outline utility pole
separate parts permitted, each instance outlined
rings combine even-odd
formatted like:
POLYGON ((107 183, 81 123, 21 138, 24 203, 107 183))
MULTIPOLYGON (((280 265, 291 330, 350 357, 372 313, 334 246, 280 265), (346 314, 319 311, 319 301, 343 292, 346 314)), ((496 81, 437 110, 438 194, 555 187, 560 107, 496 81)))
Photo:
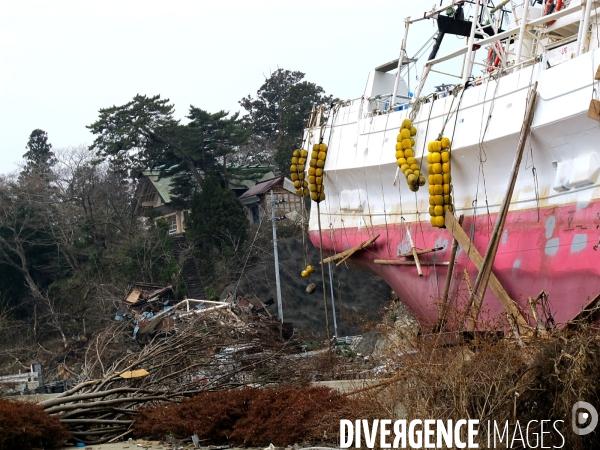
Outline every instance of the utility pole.
POLYGON ((273 235, 274 257, 275 268, 276 284, 277 299, 278 311, 278 317, 281 323, 283 323, 282 301, 281 296, 281 290, 278 257, 277 238, 275 214, 275 204, 279 203, 284 201, 275 201, 274 198, 273 190, 271 190, 270 193, 271 216, 273 235))

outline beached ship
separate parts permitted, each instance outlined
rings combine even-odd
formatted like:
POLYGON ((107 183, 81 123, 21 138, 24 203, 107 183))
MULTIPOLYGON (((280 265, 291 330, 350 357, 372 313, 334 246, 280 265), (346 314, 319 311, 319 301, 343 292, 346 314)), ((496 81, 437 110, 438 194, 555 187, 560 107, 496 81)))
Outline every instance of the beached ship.
POLYGON ((313 202, 309 226, 310 241, 330 256, 366 244, 347 261, 383 277, 426 328, 477 329, 485 321, 501 318, 504 326, 515 323, 523 333, 530 326, 568 323, 600 299, 600 127, 598 110, 600 50, 600 2, 585 0, 535 2, 454 0, 425 13, 422 18, 405 20, 405 34, 398 60, 380 66, 369 74, 364 94, 358 98, 316 108, 305 133, 305 177, 310 177, 310 165, 322 169, 323 201, 313 202), (438 31, 429 42, 432 48, 413 94, 404 79, 408 69, 413 70, 418 58, 408 56, 405 45, 418 21, 437 20, 438 31), (441 194, 435 189, 435 157, 428 156, 442 135, 450 141, 445 169, 441 194), (440 64, 457 59, 458 74, 447 73, 448 82, 429 93, 424 90, 428 76, 439 70, 440 64), (465 36, 466 45, 448 54, 439 54, 440 45, 448 35, 465 36), (310 164, 311 154, 318 144, 326 145, 322 164, 310 164), (528 298, 546 299, 541 291, 548 293, 549 302, 532 307, 528 298), (402 126, 410 132, 411 152, 402 143, 407 137, 401 133, 402 126), (491 268, 488 290, 482 291, 488 282, 481 267, 491 268), (459 243, 455 258, 451 258, 454 238, 459 243), (527 106, 532 114, 531 127, 527 127, 527 106), (496 238, 497 252, 487 250, 496 238), (519 147, 523 149, 521 161, 516 160, 519 147), (504 225, 496 227, 499 218, 505 217, 504 225), (435 195, 444 198, 437 205, 435 195), (507 189, 514 180, 514 191, 507 189), (507 204, 505 216, 501 206, 507 204))

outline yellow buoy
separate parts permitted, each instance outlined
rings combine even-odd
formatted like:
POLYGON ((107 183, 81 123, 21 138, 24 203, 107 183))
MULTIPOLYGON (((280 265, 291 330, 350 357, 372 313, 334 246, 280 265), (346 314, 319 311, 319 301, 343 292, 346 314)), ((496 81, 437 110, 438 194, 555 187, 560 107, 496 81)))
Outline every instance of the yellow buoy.
POLYGON ((313 147, 313 151, 319 151, 319 144, 317 143, 318 144, 314 144, 313 147))
POLYGON ((296 191, 296 195, 301 196, 302 196, 303 192, 303 190, 301 189, 297 189, 296 191))
POLYGON ((298 163, 301 164, 305 164, 306 162, 306 158, 301 157, 299 158, 298 159, 298 163))
POLYGON ((430 166, 430 172, 434 174, 441 174, 442 170, 442 167, 440 163, 435 163, 430 166))
POLYGON ((443 215, 444 210, 443 206, 439 205, 436 205, 434 208, 434 215, 439 216, 439 215, 443 215))
POLYGON ((409 119, 404 119, 401 126, 405 129, 410 128, 412 125, 412 121, 409 119))
POLYGON ((439 195, 443 194, 443 189, 442 185, 436 184, 437 185, 433 185, 434 189, 434 195, 439 195))
POLYGON ((434 216, 435 214, 435 206, 429 206, 429 212, 430 216, 434 216))
POLYGON ((401 128, 400 134, 403 140, 405 139, 409 139, 411 135, 410 130, 405 128, 403 128, 402 130, 401 128))
POLYGON ((450 163, 443 163, 442 166, 442 172, 445 173, 449 173, 450 171, 450 163))
POLYGON ((417 161, 416 160, 414 157, 411 156, 407 158, 407 162, 409 165, 416 164, 417 161))
POLYGON ((413 157, 414 157, 413 149, 409 148, 404 151, 404 153, 406 158, 413 157))
POLYGON ((439 227, 443 227, 445 222, 444 220, 444 216, 436 216, 435 219, 435 226, 439 227))
POLYGON ((301 181, 297 180, 298 181, 294 181, 294 187, 297 189, 301 187, 302 185, 301 181))
POLYGON ((306 278, 307 277, 311 276, 310 275, 310 274, 307 270, 303 270, 301 273, 301 276, 306 278))
POLYGON ((317 185, 315 184, 310 184, 309 189, 312 192, 316 192, 317 190, 317 185))
POLYGON ((413 136, 417 134, 417 130, 416 127, 412 126, 410 128, 410 136, 413 136))
POLYGON ((443 184, 443 176, 440 174, 435 174, 434 176, 433 174, 434 180, 434 184, 438 185, 443 184))
POLYGON ((308 178, 308 182, 311 184, 314 184, 315 183, 316 177, 314 176, 309 176, 308 178))
MULTIPOLYGON (((319 197, 317 196, 319 195, 316 191, 312 191, 310 195, 312 200, 316 202, 319 197)), ((312 188, 312 185, 311 186, 312 188)))
POLYGON ((318 185, 321 185, 323 180, 322 177, 316 177, 315 183, 318 185))
POLYGON ((308 156, 308 151, 304 149, 303 148, 300 152, 300 156, 304 158, 307 158, 308 156))
POLYGON ((411 144, 410 139, 403 139, 402 142, 402 146, 404 150, 409 149, 411 148, 411 144))
POLYGON ((429 197, 429 204, 433 206, 435 206, 435 196, 433 195, 429 197))
POLYGON ((321 143, 319 147, 319 151, 324 152, 326 152, 328 147, 327 146, 325 143, 321 143))
POLYGON ((311 159, 309 163, 309 166, 312 167, 316 167, 317 165, 317 159, 311 159))
POLYGON ((435 152, 430 154, 431 156, 432 163, 440 163, 441 159, 441 154, 437 152, 435 152))
POLYGON ((435 227, 436 225, 436 220, 435 222, 436 217, 434 216, 433 215, 430 219, 430 224, 435 227))
POLYGON ((319 196, 319 201, 324 201, 326 197, 325 198, 325 193, 323 192, 321 192, 319 196))
POLYGON ((450 173, 444 173, 443 176, 443 183, 445 184, 449 184, 451 181, 451 177, 450 173))
POLYGON ((318 168, 323 168, 324 166, 325 161, 323 160, 317 160, 316 164, 318 168))
POLYGON ((296 173, 291 173, 291 180, 294 181, 298 180, 299 179, 299 175, 296 173))
POLYGON ((397 161, 400 166, 404 164, 408 164, 407 160, 403 157, 401 157, 397 159, 397 161))
POLYGON ((303 195, 307 195, 309 194, 309 190, 308 188, 304 188, 303 191, 303 195))
POLYGON ((448 184, 443 184, 443 193, 446 194, 450 194, 450 185, 448 184))
POLYGON ((399 150, 395 152, 395 155, 396 159, 404 158, 405 156, 404 157, 404 152, 401 150, 399 150))
POLYGON ((321 168, 316 168, 315 173, 316 176, 322 176, 323 172, 323 169, 321 168))
POLYGON ((315 168, 311 166, 310 168, 309 166, 308 172, 309 176, 315 175, 315 168))
POLYGON ((415 163, 416 164, 410 164, 410 166, 411 170, 415 171, 419 169, 419 165, 415 163))
POLYGON ((305 172, 300 172, 299 174, 298 172, 298 177, 300 180, 304 180, 305 176, 305 172))
POLYGON ((441 153, 441 159, 443 163, 448 163, 450 159, 450 153, 446 151, 442 152, 441 153))
POLYGON ((299 157, 301 153, 299 150, 294 150, 293 153, 293 157, 299 157))
POLYGON ((442 137, 441 143, 441 147, 445 149, 449 149, 450 147, 450 142, 449 138, 445 137, 442 137))
POLYGON ((298 164, 298 159, 300 158, 294 157, 293 156, 291 160, 292 164, 298 164))
POLYGON ((419 186, 424 186, 426 182, 426 181, 423 175, 419 173, 419 186))
POLYGON ((290 173, 294 173, 298 171, 297 169, 297 165, 293 164, 290 167, 290 173))
POLYGON ((438 206, 439 205, 443 205, 444 203, 444 196, 442 195, 435 195, 434 198, 434 205, 438 206))

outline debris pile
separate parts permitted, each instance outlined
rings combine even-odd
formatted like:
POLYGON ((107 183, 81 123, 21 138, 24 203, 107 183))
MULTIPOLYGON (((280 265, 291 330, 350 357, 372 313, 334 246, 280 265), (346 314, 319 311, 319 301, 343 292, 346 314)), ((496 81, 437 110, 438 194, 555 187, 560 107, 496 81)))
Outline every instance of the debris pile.
POLYGON ((47 412, 59 416, 61 423, 68 426, 76 440, 90 445, 119 440, 133 432, 132 424, 138 408, 145 405, 176 401, 207 391, 236 388, 249 385, 257 386, 284 381, 291 383, 305 379, 304 375, 284 358, 295 351, 291 341, 281 338, 284 330, 276 319, 270 317, 265 304, 255 297, 240 297, 236 305, 226 302, 187 299, 173 305, 166 305, 171 288, 156 289, 149 296, 143 288, 139 293, 133 285, 124 301, 130 305, 129 310, 122 313, 121 317, 137 317, 136 338, 144 344, 138 353, 128 353, 112 363, 105 360, 113 341, 122 333, 123 325, 108 329, 90 342, 82 373, 86 374, 79 384, 55 398, 40 403, 47 412), (152 312, 152 317, 142 319, 144 312, 152 312))

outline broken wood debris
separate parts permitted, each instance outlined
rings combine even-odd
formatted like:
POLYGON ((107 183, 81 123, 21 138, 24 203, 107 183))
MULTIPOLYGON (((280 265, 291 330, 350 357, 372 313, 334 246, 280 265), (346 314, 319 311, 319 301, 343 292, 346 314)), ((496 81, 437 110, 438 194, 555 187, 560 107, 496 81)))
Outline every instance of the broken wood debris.
MULTIPOLYGON (((374 264, 391 265, 398 265, 417 266, 417 261, 393 260, 374 260, 374 264)), ((424 261, 423 261, 419 261, 421 266, 448 266, 449 262, 424 261)))
POLYGON ((319 264, 325 264, 329 262, 338 261, 336 260, 342 259, 335 265, 337 266, 341 265, 345 261, 351 256, 358 251, 363 249, 375 242, 380 236, 379 234, 369 239, 356 246, 342 252, 329 257, 323 259, 319 264))

